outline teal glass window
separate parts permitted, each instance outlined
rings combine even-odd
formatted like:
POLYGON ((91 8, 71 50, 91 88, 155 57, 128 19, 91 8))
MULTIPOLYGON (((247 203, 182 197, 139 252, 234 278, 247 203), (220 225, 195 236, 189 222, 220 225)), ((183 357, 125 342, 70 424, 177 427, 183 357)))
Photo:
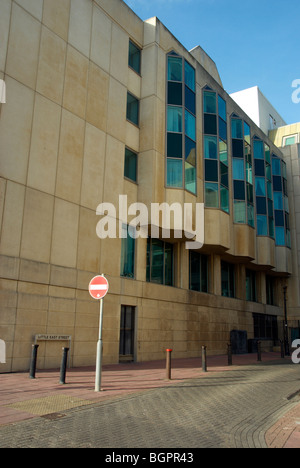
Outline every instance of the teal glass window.
POLYGON ((255 226, 255 217, 254 206, 250 204, 247 205, 248 223, 249 225, 254 228, 255 226))
POLYGON ((281 176, 281 160, 278 158, 272 158, 272 168, 273 176, 281 176))
POLYGON ((191 90, 195 92, 195 71, 193 67, 187 62, 185 60, 185 83, 191 90))
POLYGON ((189 288, 190 290, 208 293, 208 257, 204 255, 199 254, 198 252, 190 251, 189 260, 190 267, 189 288))
POLYGON ((243 201, 238 201, 234 200, 234 222, 236 223, 245 224, 246 222, 246 203, 243 201))
POLYGON ((218 148, 217 137, 209 136, 204 136, 204 157, 207 159, 217 159, 218 157, 218 148))
POLYGON ((125 151, 125 159, 124 176, 129 179, 135 182, 137 182, 137 154, 130 150, 126 148, 125 151))
POLYGON ((182 160, 168 159, 167 160, 167 187, 183 188, 183 167, 182 160))
POLYGON ((285 246, 285 231, 284 227, 275 227, 276 245, 279 246, 285 246))
POLYGON ((141 68, 141 51, 130 39, 129 44, 129 66, 135 71, 139 74, 140 74, 141 68))
POLYGON ((127 92, 127 119, 136 125, 140 124, 139 123, 139 100, 131 94, 127 92))
POLYGON ((185 165, 185 189, 195 194, 196 192, 196 168, 190 164, 186 162, 185 165))
POLYGON ((152 239, 148 238, 147 245, 147 281, 155 283, 169 286, 173 286, 173 276, 174 278, 173 269, 174 264, 173 253, 173 245, 162 241, 158 239, 152 239))
POLYGON ((232 119, 232 138, 235 139, 243 139, 243 129, 242 120, 238 119, 232 119))
POLYGON ((196 120, 195 75, 195 71, 191 65, 185 61, 183 70, 183 59, 172 52, 167 59, 168 66, 167 117, 167 167, 166 183, 167 187, 184 188, 196 194, 196 183, 197 179, 196 166, 197 162, 196 157, 196 120))
POLYGON ((183 111, 181 107, 169 106, 168 105, 167 114, 168 124, 167 128, 168 132, 174 132, 181 133, 183 129, 183 111))
POLYGON ((274 192, 274 209, 277 210, 283 210, 283 196, 282 192, 274 192))
POLYGON ((219 208, 219 187, 218 183, 210 183, 206 182, 205 185, 205 203, 206 207, 213 208, 219 208))
POLYGON ((265 178, 258 177, 257 176, 255 180, 256 194, 258 196, 266 196, 266 191, 265 178))
POLYGON ((168 81, 175 81, 182 82, 182 59, 179 57, 168 56, 168 81))
POLYGON ((221 209, 227 213, 229 213, 229 192, 228 188, 221 186, 220 191, 220 197, 221 205, 221 209))
POLYGON ((196 141, 196 120, 194 116, 189 112, 186 109, 185 114, 185 132, 188 137, 193 140, 196 141))
POLYGON ((257 159, 263 159, 264 161, 264 145, 262 141, 260 140, 254 140, 253 142, 253 146, 254 158, 257 159))
POLYGON ((245 178, 245 164, 243 159, 233 159, 232 163, 233 165, 233 179, 238 180, 244 180, 245 178))
POLYGON ((122 228, 123 233, 122 237, 121 252, 121 276, 125 277, 134 278, 135 254, 135 240, 133 237, 133 233, 130 232, 130 227, 126 225, 123 225, 122 228))
POLYGON ((203 93, 204 99, 204 113, 216 114, 217 110, 217 104, 216 97, 216 93, 212 92, 204 91, 204 95, 203 93))

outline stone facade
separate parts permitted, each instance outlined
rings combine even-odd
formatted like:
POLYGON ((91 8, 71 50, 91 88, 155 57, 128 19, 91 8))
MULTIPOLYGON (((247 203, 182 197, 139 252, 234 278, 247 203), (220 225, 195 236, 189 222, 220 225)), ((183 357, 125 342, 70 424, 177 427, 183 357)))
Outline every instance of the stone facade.
MULTIPOLYGON (((205 86, 212 88, 227 102, 228 122, 233 112, 248 121, 254 134, 266 142, 278 156, 283 155, 225 92, 215 65, 199 47, 188 52, 156 18, 143 22, 120 0, 1 0, 0 29, 0 78, 6 82, 6 104, 0 104, 0 338, 6 342, 6 364, 0 364, 0 372, 28 370, 32 344, 36 334, 72 335, 70 358, 72 367, 94 365, 99 321, 99 304, 88 296, 88 283, 94 275, 104 273, 109 280, 110 290, 104 302, 104 363, 119 363, 121 305, 134 307, 135 320, 133 359, 141 361, 165 358, 165 348, 173 348, 175 357, 199 356, 202 345, 207 345, 209 354, 220 354, 226 351, 231 329, 247 330, 249 339, 254 338, 253 313, 282 317, 283 296, 281 290, 293 268, 291 250, 283 247, 278 250, 272 238, 256 236, 256 230, 245 224, 234 224, 232 190, 230 182, 230 213, 210 208, 205 208, 205 244, 202 250, 208 257, 208 294, 189 290, 189 253, 182 242, 174 242, 174 287, 146 282, 147 258, 147 239, 136 239, 134 279, 120 277, 121 239, 99 239, 96 234, 96 208, 100 203, 109 202, 117 206, 120 193, 128 196, 128 205, 139 201, 149 207, 153 203, 204 203, 203 123, 202 91, 205 86), (197 196, 182 189, 167 188, 165 182, 166 112, 166 56, 173 50, 189 62, 196 71, 197 147, 197 196), (222 297, 221 260, 233 263, 235 271, 235 298, 222 297), (138 184, 124 178, 124 158, 125 146, 138 154, 138 184), (139 126, 126 120, 126 101, 128 91, 140 101, 139 126), (248 267, 257 273, 257 302, 247 302, 245 284, 248 267), (142 50, 141 73, 137 73, 128 66, 129 39, 142 50), (275 305, 267 305, 266 274, 274 277, 275 305)), ((62 342, 40 342, 38 368, 55 368, 60 364, 62 342)), ((229 180, 231 180, 231 149, 229 144, 229 180)), ((293 309, 298 313, 298 296, 293 309)))

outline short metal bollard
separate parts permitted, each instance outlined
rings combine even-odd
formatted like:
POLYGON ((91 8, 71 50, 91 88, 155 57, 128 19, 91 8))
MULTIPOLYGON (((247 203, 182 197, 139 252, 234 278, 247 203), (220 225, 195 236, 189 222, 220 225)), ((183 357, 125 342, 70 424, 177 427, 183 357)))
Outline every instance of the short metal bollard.
POLYGON ((232 366, 232 346, 230 342, 227 346, 228 346, 228 352, 227 350, 228 358, 228 366, 232 366))
POLYGON ((166 349, 166 354, 167 352, 166 359, 166 378, 169 380, 171 380, 171 355, 173 350, 171 349, 166 349))
POLYGON ((207 372, 207 354, 206 352, 207 348, 206 346, 202 346, 202 368, 203 372, 207 372))
POLYGON ((39 346, 40 345, 32 345, 32 353, 30 367, 30 379, 35 379, 36 370, 37 358, 37 354, 39 346))
POLYGON ((63 349, 63 353, 62 358, 60 372, 60 381, 59 383, 63 385, 66 383, 66 376, 67 360, 68 356, 69 348, 61 348, 63 349))
POLYGON ((258 362, 261 362, 262 361, 261 352, 261 341, 258 341, 257 344, 257 358, 258 362))

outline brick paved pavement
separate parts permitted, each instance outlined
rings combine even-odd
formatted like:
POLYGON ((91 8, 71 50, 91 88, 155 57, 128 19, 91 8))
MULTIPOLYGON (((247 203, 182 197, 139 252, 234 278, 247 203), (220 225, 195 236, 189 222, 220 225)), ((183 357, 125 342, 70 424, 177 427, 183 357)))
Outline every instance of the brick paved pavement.
POLYGON ((207 374, 201 373, 198 360, 180 360, 173 363, 172 383, 164 380, 164 363, 137 364, 124 366, 106 366, 103 380, 105 391, 100 395, 93 392, 93 371, 79 370, 68 373, 67 386, 59 386, 53 382, 55 373, 42 373, 36 381, 30 381, 26 375, 0 375, 0 417, 5 426, 0 427, 0 447, 91 447, 114 448, 167 448, 238 447, 299 446, 297 419, 300 414, 299 400, 297 396, 288 401, 287 397, 300 391, 299 367, 286 360, 270 361, 278 356, 268 356, 269 361, 254 365, 253 356, 240 358, 246 366, 225 367, 225 357, 211 358, 207 374), (18 379, 19 386, 12 388, 13 379, 18 379), (9 424, 12 420, 12 413, 15 417, 15 424, 9 424), (285 428, 290 423, 288 434, 285 428), (288 420, 281 419, 288 414, 288 420))

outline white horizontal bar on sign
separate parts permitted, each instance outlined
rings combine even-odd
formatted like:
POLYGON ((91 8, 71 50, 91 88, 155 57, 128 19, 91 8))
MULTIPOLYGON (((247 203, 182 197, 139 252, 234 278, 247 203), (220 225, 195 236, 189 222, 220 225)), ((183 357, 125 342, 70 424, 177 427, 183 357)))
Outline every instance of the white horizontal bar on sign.
POLYGON ((90 288, 91 291, 98 290, 107 290, 107 285, 91 285, 90 288))

